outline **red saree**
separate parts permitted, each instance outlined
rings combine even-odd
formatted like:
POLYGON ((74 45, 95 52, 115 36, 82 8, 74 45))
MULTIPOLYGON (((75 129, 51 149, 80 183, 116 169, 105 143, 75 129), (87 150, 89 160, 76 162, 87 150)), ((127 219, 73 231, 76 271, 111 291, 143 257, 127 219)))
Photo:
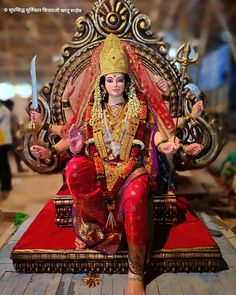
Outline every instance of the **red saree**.
POLYGON ((119 205, 116 208, 114 214, 117 226, 113 230, 105 228, 108 216, 108 211, 102 195, 101 190, 97 183, 95 166, 92 158, 84 156, 74 156, 67 165, 66 172, 67 183, 72 195, 74 203, 73 208, 74 211, 73 220, 74 229, 79 239, 86 243, 88 248, 100 251, 109 254, 114 254, 117 250, 120 244, 123 224, 124 223, 127 241, 135 245, 141 245, 145 246, 147 241, 147 226, 148 214, 147 210, 148 202, 149 184, 148 177, 144 169, 137 169, 126 182, 123 189, 119 194, 116 201, 119 205))

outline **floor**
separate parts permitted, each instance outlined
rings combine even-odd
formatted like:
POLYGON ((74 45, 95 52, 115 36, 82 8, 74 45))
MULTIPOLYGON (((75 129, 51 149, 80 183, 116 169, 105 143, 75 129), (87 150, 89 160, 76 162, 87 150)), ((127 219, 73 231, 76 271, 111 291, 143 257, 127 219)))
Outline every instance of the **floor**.
POLYGON ((22 164, 26 172, 21 173, 17 172, 15 163, 13 158, 10 157, 11 168, 13 176, 13 189, 10 193, 7 199, 4 200, 0 198, 0 210, 9 212, 14 211, 22 211, 30 215, 35 213, 39 211, 46 201, 53 197, 62 184, 62 174, 48 175, 39 174, 34 172, 23 163, 22 164))

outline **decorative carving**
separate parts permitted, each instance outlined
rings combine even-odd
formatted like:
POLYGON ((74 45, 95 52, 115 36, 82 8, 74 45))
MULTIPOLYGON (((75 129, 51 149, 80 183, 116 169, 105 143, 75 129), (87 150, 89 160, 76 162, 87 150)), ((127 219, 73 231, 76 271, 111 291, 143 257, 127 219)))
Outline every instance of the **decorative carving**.
MULTIPOLYGON (((93 51, 109 33, 116 33, 121 39, 131 43, 135 48, 142 61, 153 74, 159 75, 166 79, 170 90, 170 98, 169 103, 171 116, 176 117, 188 114, 191 107, 197 99, 195 96, 185 89, 182 93, 182 107, 177 115, 177 107, 181 84, 181 74, 175 65, 175 60, 171 60, 167 59, 168 44, 151 31, 151 23, 149 18, 139 12, 129 0, 99 0, 94 5, 90 13, 77 19, 76 24, 77 30, 71 41, 64 46, 62 53, 64 60, 57 72, 52 83, 44 86, 40 95, 39 107, 43 114, 43 122, 54 123, 61 125, 65 125, 65 118, 62 113, 61 100, 63 92, 70 77, 78 77, 86 67, 90 60, 93 51)), ((207 117, 196 119, 197 125, 192 126, 190 123, 179 133, 183 140, 190 144, 197 136, 197 141, 203 143, 205 147, 203 151, 194 159, 185 155, 183 151, 179 151, 174 158, 176 168, 180 170, 198 168, 203 167, 211 163, 217 156, 221 148, 221 142, 219 129, 207 121, 207 117)), ((27 165, 39 172, 44 173, 54 172, 62 169, 62 163, 61 159, 53 159, 45 161, 41 161, 40 167, 36 165, 36 160, 32 155, 29 150, 32 140, 32 136, 27 133, 25 137, 24 144, 22 148, 23 158, 27 165)), ((58 138, 42 130, 39 134, 38 139, 42 144, 48 146, 56 142, 58 138)), ((184 87, 189 81, 187 72, 184 78, 184 87)))
POLYGON ((89 274, 83 278, 83 283, 84 285, 89 287, 89 288, 93 287, 93 288, 100 284, 101 280, 100 276, 97 274, 89 274))
POLYGON ((99 33, 105 37, 107 34, 112 33, 116 34, 120 36, 124 35, 130 30, 131 24, 132 14, 132 10, 128 2, 129 1, 112 0, 107 1, 98 1, 94 6, 94 20, 98 20, 94 22, 95 26, 99 33))
MULTIPOLYGON (((152 196, 153 208, 153 220, 154 224, 159 224, 172 225, 176 224, 178 211, 177 208, 177 201, 175 196, 152 196)), ((54 198, 55 214, 55 222, 58 227, 72 227, 72 198, 69 194, 68 196, 58 196, 54 198)))
MULTIPOLYGON (((17 272, 22 272, 27 273, 31 272, 42 273, 48 272, 75 273, 83 273, 87 272, 94 273, 111 273, 127 274, 128 268, 127 255, 127 251, 119 251, 114 255, 105 255, 92 250, 76 251, 78 250, 39 250, 13 250, 11 253, 11 258, 13 261, 13 265, 17 272)), ((150 269, 156 272, 179 272, 183 271, 192 272, 217 271, 225 269, 225 265, 219 248, 207 247, 199 248, 185 249, 153 250, 150 265, 150 269)))

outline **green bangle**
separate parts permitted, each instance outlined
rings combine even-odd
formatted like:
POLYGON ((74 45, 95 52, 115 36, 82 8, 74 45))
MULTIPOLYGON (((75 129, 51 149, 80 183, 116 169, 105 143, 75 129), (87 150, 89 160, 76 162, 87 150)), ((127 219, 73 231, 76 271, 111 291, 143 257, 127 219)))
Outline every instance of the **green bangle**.
POLYGON ((61 103, 62 101, 62 108, 65 109, 71 109, 71 105, 69 101, 62 100, 61 103))
POLYGON ((51 153, 51 156, 56 155, 58 154, 58 150, 55 145, 52 145, 50 149, 51 153))
POLYGON ((162 95, 162 98, 167 101, 171 100, 170 99, 170 95, 162 95))
POLYGON ((71 158, 74 154, 70 151, 70 150, 69 148, 66 152, 71 158))
POLYGON ((52 124, 50 123, 45 122, 42 126, 42 129, 48 131, 50 131, 52 127, 52 124))

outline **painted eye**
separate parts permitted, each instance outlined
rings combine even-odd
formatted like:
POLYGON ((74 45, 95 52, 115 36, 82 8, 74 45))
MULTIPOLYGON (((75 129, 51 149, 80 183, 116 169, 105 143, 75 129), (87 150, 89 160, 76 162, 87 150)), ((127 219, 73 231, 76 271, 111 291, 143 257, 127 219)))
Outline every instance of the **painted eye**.
POLYGON ((124 81, 124 79, 123 78, 119 78, 118 80, 117 78, 117 83, 123 83, 124 81))
POLYGON ((112 83, 114 81, 111 79, 107 79, 106 82, 108 83, 112 83))

